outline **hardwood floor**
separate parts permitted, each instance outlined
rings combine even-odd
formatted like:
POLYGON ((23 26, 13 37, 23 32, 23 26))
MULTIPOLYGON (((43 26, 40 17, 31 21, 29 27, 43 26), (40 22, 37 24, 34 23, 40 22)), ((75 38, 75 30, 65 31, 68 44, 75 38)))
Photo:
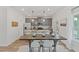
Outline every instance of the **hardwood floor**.
POLYGON ((0 52, 16 52, 19 48, 19 47, 24 45, 28 45, 28 41, 26 40, 16 40, 16 41, 12 43, 12 44, 7 47, 0 47, 0 52))
MULTIPOLYGON (((0 52, 17 52, 21 46, 28 45, 28 41, 26 40, 17 40, 10 45, 6 47, 0 47, 0 52)), ((65 44, 60 41, 59 41, 58 45, 62 46, 63 47, 70 52, 76 52, 73 50, 69 50, 66 46, 65 44)))

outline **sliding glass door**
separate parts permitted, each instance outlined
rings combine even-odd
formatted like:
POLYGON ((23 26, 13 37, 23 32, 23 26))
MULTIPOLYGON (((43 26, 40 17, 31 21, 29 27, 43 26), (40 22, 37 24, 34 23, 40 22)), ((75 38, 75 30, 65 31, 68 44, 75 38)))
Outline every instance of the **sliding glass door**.
POLYGON ((74 40, 79 40, 79 7, 75 7, 72 12, 73 12, 73 32, 74 40))
POLYGON ((74 21, 73 25, 74 23, 74 38, 78 40, 79 40, 79 14, 75 15, 74 14, 74 18, 73 23, 74 21))

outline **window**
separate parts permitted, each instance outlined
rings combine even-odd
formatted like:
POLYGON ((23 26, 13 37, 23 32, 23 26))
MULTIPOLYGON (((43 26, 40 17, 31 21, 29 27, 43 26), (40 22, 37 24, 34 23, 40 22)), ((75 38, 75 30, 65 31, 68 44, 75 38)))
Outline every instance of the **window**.
POLYGON ((74 22, 73 20, 74 24, 74 35, 75 39, 78 39, 79 41, 79 15, 75 15, 74 18, 74 22))

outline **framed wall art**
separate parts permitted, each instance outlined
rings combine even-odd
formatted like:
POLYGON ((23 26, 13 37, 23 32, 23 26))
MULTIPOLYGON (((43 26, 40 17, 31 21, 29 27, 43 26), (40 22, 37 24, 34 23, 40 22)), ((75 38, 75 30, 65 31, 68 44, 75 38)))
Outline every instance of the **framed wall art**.
POLYGON ((18 22, 16 21, 12 21, 12 27, 18 27, 18 22))

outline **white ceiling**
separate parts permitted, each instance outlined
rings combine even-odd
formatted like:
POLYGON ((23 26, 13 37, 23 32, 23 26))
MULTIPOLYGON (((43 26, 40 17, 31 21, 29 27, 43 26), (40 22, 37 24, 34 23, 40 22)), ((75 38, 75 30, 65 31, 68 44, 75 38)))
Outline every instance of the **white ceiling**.
POLYGON ((65 7, 61 6, 13 6, 13 8, 14 8, 18 11, 22 13, 23 15, 28 16, 52 16, 58 11, 63 8, 65 7), (33 14, 32 12, 33 10, 33 14), (45 14, 44 12, 45 10, 45 14))

